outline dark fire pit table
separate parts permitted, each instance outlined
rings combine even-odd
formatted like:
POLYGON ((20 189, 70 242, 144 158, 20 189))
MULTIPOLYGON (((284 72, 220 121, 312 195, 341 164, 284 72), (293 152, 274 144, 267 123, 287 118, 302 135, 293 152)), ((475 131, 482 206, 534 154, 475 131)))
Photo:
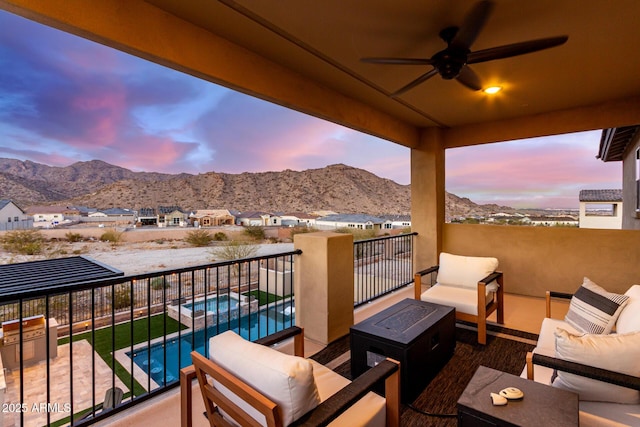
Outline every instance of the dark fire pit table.
POLYGON ((400 361, 401 377, 401 400, 405 403, 412 402, 446 363, 453 354, 455 347, 455 308, 411 299, 406 299, 349 328, 350 330, 351 372, 354 379, 387 357, 400 361))

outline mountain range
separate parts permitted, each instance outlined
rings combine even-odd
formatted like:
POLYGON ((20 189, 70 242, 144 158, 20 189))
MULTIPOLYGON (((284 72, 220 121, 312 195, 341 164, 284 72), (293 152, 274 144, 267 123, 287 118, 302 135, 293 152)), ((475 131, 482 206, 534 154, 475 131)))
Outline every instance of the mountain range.
MULTIPOLYGON (((234 174, 211 172, 196 174, 167 174, 152 172, 136 172, 98 160, 78 162, 66 167, 55 167, 29 161, 0 158, 0 199, 11 199, 23 208, 33 205, 87 206, 102 209, 115 207, 137 209, 142 207, 179 206, 186 210, 227 208, 241 211, 308 212, 327 210, 343 213, 365 213, 375 215, 410 213, 410 185, 401 185, 391 180, 379 177, 367 171, 342 164, 331 165, 323 168, 300 171, 286 170, 279 172, 267 172, 234 174)), ((447 216, 482 214, 499 211, 512 211, 511 208, 494 205, 481 205, 446 192, 447 216)))

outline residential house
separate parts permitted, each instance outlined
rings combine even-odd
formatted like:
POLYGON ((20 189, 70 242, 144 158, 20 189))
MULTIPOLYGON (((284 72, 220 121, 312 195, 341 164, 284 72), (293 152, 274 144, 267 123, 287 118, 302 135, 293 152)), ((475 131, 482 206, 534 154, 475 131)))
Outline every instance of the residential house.
POLYGON ((0 231, 32 228, 33 224, 33 220, 29 218, 25 211, 9 199, 0 199, 0 231))
POLYGON ((622 229, 623 215, 623 191, 620 189, 604 189, 602 190, 581 190, 579 194, 580 208, 579 224, 580 228, 618 229, 622 229))
POLYGON ((158 227, 182 227, 186 226, 187 222, 188 216, 179 206, 159 206, 158 208, 157 223, 158 227))
POLYGON ((236 224, 246 226, 281 226, 281 218, 278 216, 270 213, 255 211, 249 212, 239 212, 236 216, 236 224))
MULTIPOLYGON (((145 0, 86 2, 13 0, 0 3, 3 9, 122 50, 278 104, 399 144, 410 149, 412 229, 415 233, 414 270, 420 270, 437 263, 439 252, 497 257, 505 277, 505 293, 543 298, 545 290, 573 293, 586 276, 604 283, 608 291, 624 293, 637 279, 640 245, 636 216, 628 225, 623 217, 623 230, 599 230, 559 227, 509 227, 445 223, 446 152, 482 144, 499 144, 503 141, 640 125, 640 55, 628 54, 639 45, 637 18, 640 14, 640 2, 588 0, 579 1, 580 13, 567 14, 575 9, 576 1, 558 0, 540 8, 538 2, 495 2, 494 15, 482 23, 470 51, 475 52, 536 38, 568 35, 569 43, 524 55, 471 64, 462 85, 454 79, 442 79, 431 65, 401 66, 362 63, 363 56, 392 56, 399 46, 415 47, 415 57, 429 58, 448 46, 438 38, 438 30, 464 21, 470 2, 393 2, 394 16, 390 19, 390 2, 372 2, 363 8, 359 2, 286 2, 286 9, 269 7, 260 2, 177 2, 145 0), (498 84, 503 90, 494 95, 466 88, 471 83, 475 88, 498 84), (359 25, 354 26, 349 16, 358 16, 359 25), (389 97, 403 86, 411 89, 389 97), (369 29, 386 27, 389 31, 376 32, 369 29), (409 31, 413 28, 430 29, 426 31, 409 31), (553 260, 553 268, 548 268, 547 260, 553 260)), ((553 156, 553 139, 534 154, 553 156)), ((624 214, 640 205, 627 203, 627 186, 623 184, 624 214)), ((624 151, 626 159, 634 159, 637 141, 624 151)), ((326 319, 351 319, 346 312, 326 319)), ((177 414, 177 408, 169 406, 163 415, 177 414)), ((629 170, 625 163, 623 182, 627 182, 629 170)), ((500 176, 500 167, 486 173, 500 176)))
POLYGON ((155 208, 143 207, 145 208, 141 208, 137 211, 136 224, 138 226, 147 226, 151 225, 156 226, 158 223, 158 219, 155 208))
POLYGON ((411 215, 384 215, 380 217, 391 222, 391 228, 396 229, 402 229, 411 227, 411 215))
POLYGON ((627 230, 640 230, 640 126, 636 120, 635 125, 604 129, 602 134, 597 158, 605 162, 622 161, 622 200, 621 213, 622 223, 621 228, 627 230))
POLYGON ((26 208, 26 213, 33 218, 33 226, 43 228, 53 227, 62 223, 69 222, 80 215, 79 211, 71 207, 50 205, 36 205, 26 208))
POLYGON ((579 221, 576 217, 568 215, 552 215, 548 216, 527 216, 525 222, 533 226, 560 227, 579 227, 579 221))
POLYGON ((363 214, 334 214, 319 218, 316 221, 316 227, 320 230, 330 230, 348 228, 346 229, 369 230, 379 231, 382 230, 387 230, 392 228, 392 222, 379 217, 363 214))
POLYGON ((298 226, 307 227, 315 227, 315 222, 318 217, 317 215, 310 214, 299 212, 293 212, 280 215, 281 221, 281 226, 294 227, 300 227, 298 226))
POLYGON ((231 214, 229 210, 223 209, 214 210, 212 209, 207 209, 203 210, 197 210, 191 214, 189 218, 191 225, 202 227, 213 227, 229 225, 233 225, 235 222, 235 217, 231 214))

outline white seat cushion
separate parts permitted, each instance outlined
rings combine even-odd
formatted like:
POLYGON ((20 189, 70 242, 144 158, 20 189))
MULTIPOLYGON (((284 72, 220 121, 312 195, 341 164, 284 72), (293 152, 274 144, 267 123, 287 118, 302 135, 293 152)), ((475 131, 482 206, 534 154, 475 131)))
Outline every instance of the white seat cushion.
MULTIPOLYGON (((335 427, 348 426, 368 426, 372 427, 377 426, 384 427, 386 423, 386 403, 385 398, 373 392, 369 392, 362 398, 328 425, 335 427)), ((320 397, 322 402, 350 383, 350 381, 315 361, 311 360, 313 367, 314 376, 320 397)))
MULTIPOLYGON (((469 314, 477 316, 478 312, 477 305, 477 286, 472 289, 460 287, 449 286, 445 286, 437 283, 425 291, 421 296, 421 300, 428 302, 454 307, 457 312, 469 314)), ((488 290, 486 292, 486 303, 489 304, 492 300, 494 294, 488 290)))
POLYGON ((439 265, 437 277, 437 282, 444 285, 458 286, 475 289, 478 282, 494 272, 498 267, 498 259, 491 257, 475 257, 454 255, 442 252, 439 258, 439 265))

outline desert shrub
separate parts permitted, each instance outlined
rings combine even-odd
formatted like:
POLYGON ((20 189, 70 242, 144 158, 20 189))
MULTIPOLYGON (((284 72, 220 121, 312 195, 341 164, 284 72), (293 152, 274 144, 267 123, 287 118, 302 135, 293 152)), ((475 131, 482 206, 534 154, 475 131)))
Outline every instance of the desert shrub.
POLYGON ((212 253, 218 260, 224 260, 229 261, 243 258, 247 258, 255 256, 258 250, 258 245, 239 241, 230 241, 223 245, 216 248, 212 253))
POLYGON ((372 229, 364 229, 344 228, 340 228, 335 230, 336 232, 341 233, 348 233, 353 235, 354 241, 364 240, 376 237, 376 232, 372 229))
POLYGON ((209 231, 200 229, 199 229, 188 232, 184 239, 184 241, 195 247, 201 247, 208 246, 214 239, 214 238, 209 231))
POLYGON ((126 285, 122 284, 115 287, 114 291, 113 300, 113 304, 115 309, 123 309, 127 308, 131 306, 131 293, 129 288, 126 285))
POLYGON ((83 236, 80 233, 68 232, 65 234, 65 238, 70 242, 79 242, 83 240, 83 236))
POLYGON ((152 279, 151 278, 150 285, 153 290, 160 290, 168 288, 170 288, 170 283, 166 281, 163 277, 156 277, 152 279))
POLYGON ((310 233, 319 231, 318 230, 318 229, 314 227, 300 226, 295 226, 290 229, 290 234, 293 239, 293 235, 299 234, 310 233))
POLYGON ((227 235, 223 232, 218 232, 214 234, 214 240, 219 241, 227 241, 228 239, 227 235))
POLYGON ((45 239, 41 232, 38 230, 29 229, 31 230, 17 230, 6 233, 0 240, 4 249, 9 252, 27 255, 35 255, 43 252, 45 239))
POLYGON ((254 240, 259 241, 264 240, 265 238, 265 232, 263 227, 259 226, 246 226, 244 230, 244 233, 248 236, 254 240))
POLYGON ((100 237, 100 241, 110 242, 114 246, 120 243, 124 240, 124 237, 122 232, 118 232, 114 229, 115 230, 108 230, 103 233, 100 237))

